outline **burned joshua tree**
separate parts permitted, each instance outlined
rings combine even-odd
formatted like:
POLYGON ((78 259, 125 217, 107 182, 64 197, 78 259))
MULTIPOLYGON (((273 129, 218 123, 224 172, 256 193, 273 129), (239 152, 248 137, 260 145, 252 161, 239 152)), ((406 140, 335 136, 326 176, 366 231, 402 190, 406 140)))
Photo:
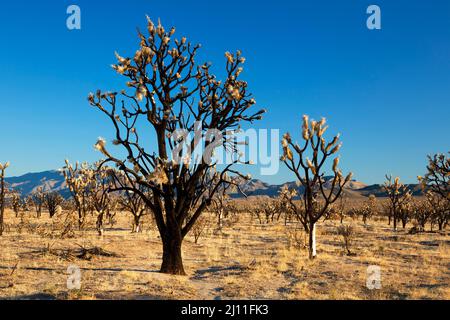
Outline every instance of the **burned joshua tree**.
POLYGON ((244 123, 260 120, 264 110, 252 112, 255 101, 248 91, 247 83, 240 79, 244 59, 239 51, 235 54, 226 53, 226 65, 224 78, 221 82, 213 75, 209 64, 196 65, 195 58, 200 45, 193 46, 184 37, 178 40, 174 38, 175 28, 166 31, 160 22, 156 25, 148 18, 148 35, 139 32, 139 48, 133 58, 126 58, 116 54, 118 63, 112 67, 127 80, 128 91, 124 90, 121 94, 110 92, 99 92, 89 95, 90 104, 103 112, 113 125, 115 138, 112 144, 122 147, 126 154, 124 158, 112 155, 106 147, 106 142, 100 138, 95 147, 106 156, 105 163, 114 163, 129 181, 135 181, 139 186, 130 183, 115 191, 132 191, 140 195, 154 217, 162 240, 163 254, 161 272, 172 274, 185 274, 182 259, 182 242, 206 208, 210 205, 213 197, 221 185, 229 182, 227 173, 239 175, 233 168, 233 164, 245 163, 238 154, 238 147, 227 138, 244 123), (212 157, 213 150, 223 146, 232 160, 219 169, 212 157), (197 148, 205 150, 199 158, 192 155, 197 148), (198 138, 186 143, 185 137, 191 133, 198 138), (142 192, 140 186, 152 192, 148 194, 142 192), (148 140, 154 137, 154 143, 148 140))
MULTIPOLYGON (((299 188, 299 195, 301 196, 302 208, 298 207, 295 211, 306 232, 309 234, 309 256, 311 260, 316 257, 316 241, 315 237, 316 229, 316 223, 328 212, 329 206, 339 199, 345 185, 351 180, 352 174, 348 174, 345 178, 339 168, 338 170, 339 158, 335 157, 332 167, 333 177, 329 180, 325 182, 324 166, 329 158, 337 153, 342 145, 339 142, 339 136, 335 136, 331 142, 327 142, 323 136, 327 128, 325 119, 318 121, 311 121, 306 114, 303 118, 303 126, 302 131, 303 143, 300 145, 292 140, 290 134, 285 134, 282 142, 284 154, 281 159, 294 174, 303 188, 299 188), (308 156, 312 157, 310 160, 308 156)), ((293 202, 294 207, 298 205, 293 202)))

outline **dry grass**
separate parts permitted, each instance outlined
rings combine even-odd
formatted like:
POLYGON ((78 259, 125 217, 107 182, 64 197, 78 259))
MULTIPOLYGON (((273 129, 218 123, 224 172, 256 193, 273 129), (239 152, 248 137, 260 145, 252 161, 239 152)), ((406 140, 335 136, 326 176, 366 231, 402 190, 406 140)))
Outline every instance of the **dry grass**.
POLYGON ((83 299, 450 299, 450 275, 449 232, 408 235, 407 230, 394 233, 385 221, 370 221, 367 228, 359 221, 345 221, 352 224, 354 231, 352 250, 355 256, 347 256, 342 247, 342 240, 337 231, 338 221, 325 221, 318 226, 318 258, 312 261, 307 259, 307 253, 302 246, 302 239, 286 229, 281 220, 279 224, 261 225, 255 221, 251 223, 249 214, 241 217, 239 224, 226 227, 220 232, 214 232, 214 220, 197 245, 191 235, 184 242, 184 261, 188 277, 170 276, 158 273, 162 254, 160 242, 156 231, 147 229, 142 234, 130 234, 129 216, 118 215, 118 223, 100 238, 94 229, 75 233, 74 237, 63 239, 37 231, 49 228, 53 223, 45 217, 37 220, 28 216, 25 225, 18 229, 19 220, 11 212, 7 212, 6 221, 10 227, 1 239, 2 249, 0 253, 0 298, 83 299), (366 272, 369 265, 381 266, 382 287, 379 291, 366 289, 366 272), (67 269, 69 265, 77 265, 82 271, 82 285, 80 290, 67 290, 67 269), (82 259, 71 253, 82 248, 96 248, 102 249, 113 255, 91 255, 89 259, 82 259))

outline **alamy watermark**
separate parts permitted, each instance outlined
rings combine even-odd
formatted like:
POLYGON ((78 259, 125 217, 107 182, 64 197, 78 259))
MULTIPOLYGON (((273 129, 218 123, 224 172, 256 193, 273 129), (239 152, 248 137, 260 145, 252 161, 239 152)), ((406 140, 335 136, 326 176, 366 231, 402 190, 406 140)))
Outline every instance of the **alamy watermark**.
POLYGON ((81 270, 78 266, 74 265, 69 265, 67 269, 67 275, 68 273, 67 282, 67 289, 70 290, 80 290, 81 288, 81 270))
POLYGON ((79 6, 75 5, 71 5, 67 8, 66 13, 69 15, 66 21, 66 25, 69 30, 81 30, 81 10, 79 6))
POLYGON ((381 284, 381 270, 380 266, 372 265, 367 268, 366 279, 366 287, 370 290, 377 290, 381 289, 382 285, 381 284))
POLYGON ((193 127, 193 130, 178 129, 169 135, 172 147, 171 158, 170 160, 177 164, 182 164, 190 166, 205 163, 209 165, 245 164, 258 165, 261 175, 274 175, 278 173, 280 164, 280 129, 274 129, 269 130, 265 129, 230 130, 224 132, 217 129, 211 129, 203 130, 201 122, 196 122, 193 127))
POLYGON ((379 6, 375 5, 370 5, 367 9, 366 13, 370 15, 367 19, 366 25, 369 30, 380 30, 381 28, 381 10, 379 6))

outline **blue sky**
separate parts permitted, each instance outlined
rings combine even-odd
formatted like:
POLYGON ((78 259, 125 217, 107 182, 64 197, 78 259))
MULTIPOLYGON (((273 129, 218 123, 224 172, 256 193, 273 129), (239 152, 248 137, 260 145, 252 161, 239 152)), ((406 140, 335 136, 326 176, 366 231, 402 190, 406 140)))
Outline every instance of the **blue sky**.
MULTIPOLYGON (((244 76, 260 106, 270 110, 263 121, 256 124, 255 128, 277 128, 299 137, 300 120, 303 113, 315 118, 327 117, 331 133, 341 132, 343 143, 341 165, 344 171, 354 171, 356 179, 369 183, 381 183, 386 173, 400 176, 406 182, 415 182, 416 175, 423 173, 427 154, 449 151, 450 89, 450 1, 349 1, 243 1, 231 0, 223 2, 203 1, 87 1, 75 0, 70 1, 36 1, 32 4, 16 2, 2 3, 0 14, 0 97, 0 120, 3 137, 0 141, 0 162, 9 160, 13 163, 9 175, 57 168, 63 165, 64 159, 94 161, 100 156, 92 147, 98 136, 110 137, 111 125, 100 113, 89 106, 86 99, 88 93, 97 89, 120 89, 124 81, 110 67, 116 50, 125 55, 132 55, 137 48, 136 27, 145 28, 145 14, 149 14, 155 21, 159 16, 165 26, 177 25, 177 35, 185 35, 193 42, 203 44, 199 61, 210 61, 218 68, 223 66, 224 52, 241 49, 247 59, 244 76), (71 4, 79 5, 82 12, 82 31, 69 31, 66 27, 66 8, 71 4), (369 31, 366 27, 366 8, 371 4, 380 5, 382 17, 382 29, 369 31)), ((260 178, 271 183, 294 180, 287 170, 282 169, 278 175, 260 178)), ((250 170, 258 178, 257 167, 250 170)))

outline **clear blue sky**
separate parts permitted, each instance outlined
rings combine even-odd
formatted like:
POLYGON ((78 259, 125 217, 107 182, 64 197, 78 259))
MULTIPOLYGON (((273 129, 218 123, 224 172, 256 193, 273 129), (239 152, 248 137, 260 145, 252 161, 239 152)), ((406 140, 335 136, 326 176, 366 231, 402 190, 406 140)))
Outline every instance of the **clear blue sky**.
MULTIPOLYGON (((385 173, 399 174, 405 182, 414 182, 416 175, 423 173, 427 154, 449 151, 450 83, 450 1, 370 1, 354 0, 332 1, 195 1, 148 1, 142 0, 116 1, 53 1, 49 0, 23 4, 18 1, 3 2, 0 11, 0 97, 0 117, 2 137, 0 141, 0 162, 11 160, 10 176, 62 167, 64 159, 94 161, 100 156, 92 147, 98 136, 110 137, 111 124, 97 111, 89 107, 86 98, 88 93, 97 89, 118 89, 124 81, 109 67, 114 61, 114 50, 130 56, 137 48, 136 27, 145 28, 145 13, 156 20, 159 16, 166 26, 176 25, 179 33, 203 45, 201 58, 223 67, 224 52, 241 49, 247 59, 244 76, 261 107, 266 107, 269 111, 264 120, 255 125, 260 128, 279 128, 299 136, 301 114, 308 114, 316 118, 323 116, 329 120, 331 133, 342 132, 342 169, 354 171, 356 179, 369 183, 382 183, 385 173), (80 5, 82 12, 82 31, 69 31, 66 27, 66 8, 71 4, 80 5), (371 31, 366 28, 366 8, 371 4, 380 5, 382 12, 382 31, 371 31)), ((262 178, 270 183, 294 180, 284 168, 277 176, 262 178)))

